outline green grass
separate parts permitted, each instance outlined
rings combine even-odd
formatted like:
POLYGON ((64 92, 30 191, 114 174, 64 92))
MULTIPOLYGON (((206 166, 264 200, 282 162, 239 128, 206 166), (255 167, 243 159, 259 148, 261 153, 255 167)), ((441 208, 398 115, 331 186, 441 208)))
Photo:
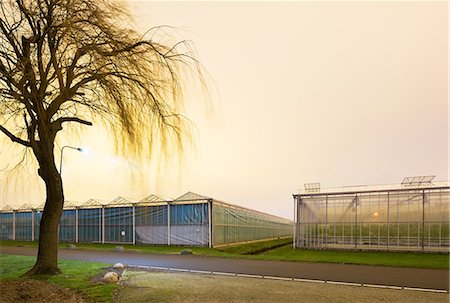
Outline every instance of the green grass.
MULTIPOLYGON (((112 265, 104 263, 70 260, 59 260, 59 266, 62 272, 60 275, 52 276, 37 276, 33 278, 55 284, 67 288, 72 289, 83 294, 90 302, 112 302, 113 295, 118 286, 117 284, 106 284, 99 282, 91 282, 92 278, 102 272, 103 268, 112 265)), ((20 276, 33 266, 35 262, 35 257, 8 255, 4 254, 0 254, 0 281, 4 280, 21 279, 27 279, 20 276)))
MULTIPOLYGON (((232 258, 257 259, 270 260, 308 262, 337 263, 371 265, 421 268, 440 269, 449 269, 449 254, 423 253, 395 252, 353 251, 311 250, 294 250, 290 244, 258 254, 252 254, 280 245, 285 239, 266 241, 217 248, 172 246, 134 245, 123 245, 127 251, 158 254, 179 254, 182 250, 187 248, 191 249, 194 254, 199 255, 232 258)), ((113 250, 119 244, 108 244, 76 243, 77 249, 101 250, 113 250)), ((26 242, 0 241, 0 245, 10 245, 37 246, 36 242, 26 242)), ((62 248, 67 247, 67 244, 61 243, 58 245, 62 248)))
MULTIPOLYGON (((97 250, 104 251, 113 251, 116 246, 120 246, 124 247, 126 251, 133 252, 143 253, 160 254, 180 254, 181 251, 188 248, 191 249, 194 254, 199 255, 204 255, 222 257, 231 257, 229 258, 237 257, 237 255, 228 253, 217 249, 205 247, 170 246, 164 245, 142 245, 120 244, 109 244, 87 243, 74 243, 77 249, 97 250)), ((24 241, 20 241, 0 240, 0 246, 16 246, 33 247, 37 247, 37 242, 24 241)), ((67 248, 68 243, 60 243, 57 245, 61 248, 67 248)))
POLYGON ((292 238, 284 238, 282 239, 278 239, 266 241, 261 241, 249 243, 233 245, 225 246, 217 248, 217 250, 227 253, 231 254, 244 255, 253 255, 258 254, 271 249, 286 245, 291 244, 293 240, 292 238))
POLYGON ((322 250, 303 250, 295 249, 287 245, 267 252, 257 257, 262 259, 273 260, 293 261, 312 262, 334 263, 355 264, 386 266, 408 267, 438 269, 449 269, 449 254, 418 253, 402 252, 384 252, 362 251, 344 251, 322 250))

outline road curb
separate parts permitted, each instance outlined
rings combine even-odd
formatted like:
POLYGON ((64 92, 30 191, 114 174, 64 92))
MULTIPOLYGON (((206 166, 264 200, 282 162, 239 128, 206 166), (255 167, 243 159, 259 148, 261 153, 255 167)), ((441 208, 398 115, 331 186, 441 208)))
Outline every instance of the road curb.
POLYGON ((390 285, 372 284, 349 282, 314 279, 292 278, 272 276, 257 275, 240 273, 210 271, 196 270, 166 267, 145 266, 139 265, 128 265, 127 268, 134 269, 132 268, 139 269, 160 271, 173 272, 190 273, 208 275, 227 276, 249 278, 255 278, 271 280, 288 281, 311 283, 319 283, 335 285, 352 286, 375 288, 389 289, 398 290, 406 290, 426 292, 439 293, 449 293, 448 290, 409 287, 390 285))

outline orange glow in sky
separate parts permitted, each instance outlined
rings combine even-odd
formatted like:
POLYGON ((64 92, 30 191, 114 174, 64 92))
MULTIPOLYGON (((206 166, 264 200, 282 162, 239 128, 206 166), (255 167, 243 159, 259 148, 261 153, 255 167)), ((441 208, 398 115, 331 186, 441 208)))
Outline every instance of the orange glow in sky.
MULTIPOLYGON (((195 124, 195 147, 186 147, 182 166, 174 159, 158 166, 155 159, 142 163, 115 156, 108 135, 98 127, 86 127, 85 135, 79 138, 61 138, 60 145, 87 147, 92 151, 87 155, 70 150, 64 151, 63 177, 66 199, 83 202, 91 198, 111 200, 118 196, 141 198, 152 193, 174 198, 190 190, 225 201, 291 218, 293 206, 292 194, 309 182, 320 182, 322 188, 349 185, 399 183, 405 176, 436 175, 436 180, 449 180, 448 31, 448 2, 145 2, 131 2, 131 12, 139 29, 143 31, 157 25, 170 25, 178 28, 177 34, 194 42, 198 58, 210 75, 210 90, 212 110, 207 109, 204 96, 194 87, 186 93, 188 100, 185 113, 195 124)), ((1 138, 0 153, 0 207, 7 205, 16 206, 26 203, 38 205, 44 201, 44 187, 31 166, 15 179, 2 168, 12 168, 18 153, 5 138, 1 138)), ((59 150, 55 155, 59 162, 59 150)))

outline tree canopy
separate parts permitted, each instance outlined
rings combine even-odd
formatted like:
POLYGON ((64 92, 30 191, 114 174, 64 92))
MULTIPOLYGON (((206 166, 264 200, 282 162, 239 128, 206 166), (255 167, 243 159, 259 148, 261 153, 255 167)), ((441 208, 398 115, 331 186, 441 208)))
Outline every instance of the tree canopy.
POLYGON ((181 149, 184 136, 189 135, 184 118, 180 113, 183 105, 183 80, 191 74, 203 84, 201 66, 193 56, 190 44, 186 41, 168 43, 161 27, 151 28, 144 37, 130 26, 129 15, 122 1, 108 0, 0 0, 0 132, 16 143, 32 150, 39 165, 38 173, 45 183, 47 197, 40 225, 38 260, 29 274, 57 274, 57 229, 63 209, 64 197, 61 177, 55 164, 54 152, 57 135, 66 125, 76 127, 101 123, 113 134, 118 149, 129 156, 151 151, 155 143, 164 148, 173 144, 181 149))
POLYGON ((93 122, 102 122, 115 136, 116 142, 123 152, 136 155, 146 147, 151 147, 154 142, 162 142, 164 147, 172 139, 181 144, 184 120, 179 113, 183 102, 181 77, 186 70, 192 71, 201 76, 198 63, 193 57, 189 43, 182 41, 172 45, 167 45, 153 40, 162 31, 160 27, 152 28, 147 34, 152 38, 147 40, 129 26, 127 10, 121 2, 104 0, 1 0, 0 39, 0 130, 13 141, 37 151, 37 143, 45 131, 52 143, 66 122, 89 125, 93 122))

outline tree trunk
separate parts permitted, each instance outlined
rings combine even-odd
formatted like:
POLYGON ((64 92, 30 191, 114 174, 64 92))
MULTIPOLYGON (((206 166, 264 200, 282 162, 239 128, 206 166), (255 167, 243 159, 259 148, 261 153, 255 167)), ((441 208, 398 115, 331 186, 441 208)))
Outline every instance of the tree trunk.
POLYGON ((58 260, 58 227, 63 209, 64 197, 61 177, 56 167, 54 160, 53 150, 45 157, 41 158, 39 162, 40 166, 39 170, 39 174, 45 183, 46 189, 46 201, 41 220, 40 227, 37 260, 33 268, 28 271, 25 275, 29 276, 42 274, 49 275, 54 275, 60 273, 57 262, 58 260))

